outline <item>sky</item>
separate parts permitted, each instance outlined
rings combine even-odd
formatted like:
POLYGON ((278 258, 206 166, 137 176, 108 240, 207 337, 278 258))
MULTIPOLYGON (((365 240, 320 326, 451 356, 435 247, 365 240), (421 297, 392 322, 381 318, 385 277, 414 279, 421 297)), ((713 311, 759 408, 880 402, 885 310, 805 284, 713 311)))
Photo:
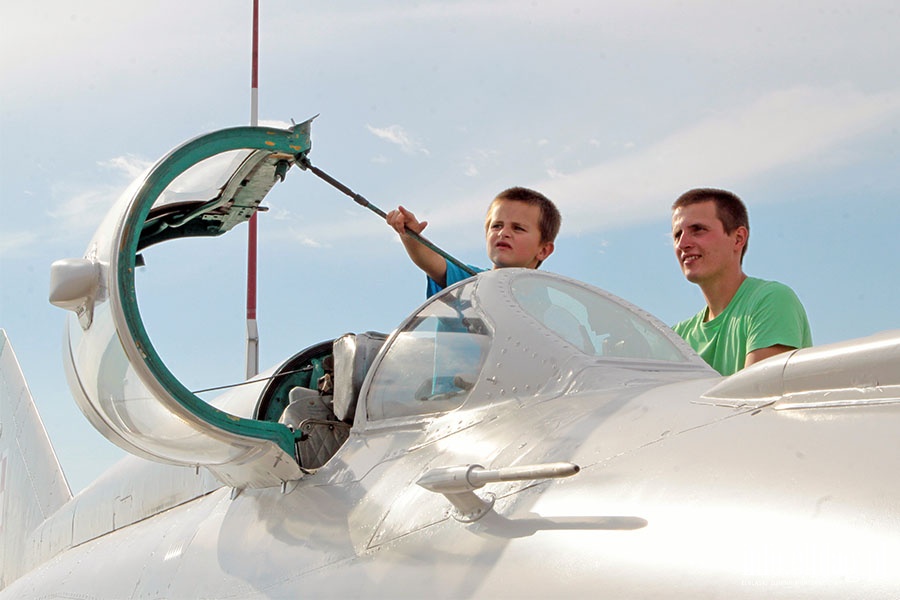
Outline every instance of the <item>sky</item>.
MULTIPOLYGON (((564 217, 555 252, 541 267, 601 287, 673 324, 703 307, 700 290, 683 279, 672 252, 670 203, 693 187, 720 187, 736 192, 749 208, 751 234, 744 272, 791 285, 807 309, 815 344, 827 344, 900 327, 900 241, 900 8, 895 1, 736 1, 358 1, 324 3, 260 0, 259 119, 284 124, 313 117, 311 162, 387 211, 400 203, 428 222, 427 238, 466 262, 484 266, 483 214, 496 192, 516 184, 538 189, 555 201, 564 217)), ((250 123, 251 0, 124 3, 51 1, 0 5, 0 315, 73 492, 79 491, 125 453, 93 430, 70 396, 60 359, 64 312, 47 302, 50 263, 81 255, 107 210, 133 178, 175 146, 203 133, 250 123)), ((259 291, 260 367, 267 368, 310 346, 350 331, 390 331, 424 301, 424 277, 408 260, 395 234, 382 221, 307 172, 294 169, 267 197, 259 222, 259 291)), ((246 225, 221 238, 167 243, 146 251, 147 267, 137 275, 140 311, 151 340, 169 369, 194 391, 244 379, 246 225)))

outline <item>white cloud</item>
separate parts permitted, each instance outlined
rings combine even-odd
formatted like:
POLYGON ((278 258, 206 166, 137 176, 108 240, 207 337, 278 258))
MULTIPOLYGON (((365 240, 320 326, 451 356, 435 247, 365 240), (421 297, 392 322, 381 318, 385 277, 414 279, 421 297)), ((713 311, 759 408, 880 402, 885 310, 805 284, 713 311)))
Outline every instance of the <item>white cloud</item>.
POLYGON ((0 3, 0 19, 5 25, 0 40, 0 83, 11 106, 31 104, 37 90, 55 99, 65 89, 66 101, 80 94, 95 94, 98 89, 129 87, 139 80, 163 83, 175 79, 172 75, 182 68, 188 56, 213 70, 247 51, 230 42, 234 37, 247 31, 246 12, 235 15, 210 0, 200 0, 186 3, 169 0, 137 3, 112 3, 99 0, 86 0, 75 5, 61 0, 49 0, 38 6, 9 2, 0 3))
POLYGON ((152 166, 153 162, 131 155, 126 155, 98 162, 99 166, 121 172, 130 179, 135 179, 145 171, 152 166))
POLYGON ((391 125, 387 127, 381 128, 374 127, 370 125, 366 125, 367 129, 377 137, 400 147, 402 151, 408 154, 423 154, 428 155, 429 151, 419 141, 415 139, 400 125, 391 125))
POLYGON ((773 169, 812 159, 847 140, 871 130, 887 120, 900 117, 900 92, 867 95, 847 88, 817 88, 802 86, 766 94, 751 104, 716 115, 687 127, 629 156, 590 167, 561 178, 552 177, 534 185, 559 203, 567 222, 567 233, 615 227, 660 217, 679 193, 697 186, 730 186, 773 169))
POLYGON ((27 249, 38 241, 39 239, 36 233, 32 231, 15 231, 11 232, 5 232, 0 238, 0 257, 9 258, 19 255, 24 254, 27 249))
POLYGON ((72 235, 78 235, 96 227, 123 190, 124 186, 120 187, 105 185, 82 190, 77 192, 63 192, 55 191, 53 196, 62 196, 64 200, 54 209, 48 210, 46 214, 57 222, 57 226, 72 235))
POLYGON ((297 234, 296 238, 303 246, 315 248, 322 248, 323 244, 303 234, 297 234))
POLYGON ((501 154, 498 150, 479 148, 474 150, 463 159, 463 174, 468 177, 475 177, 481 174, 483 168, 487 166, 494 168, 498 163, 498 158, 501 154))
POLYGON ((294 214, 289 210, 280 208, 276 208, 273 206, 271 206, 268 212, 268 218, 277 221, 291 221, 295 219, 294 214))
POLYGON ((79 236, 97 227, 110 208, 121 195, 129 183, 141 176, 153 163, 133 155, 123 155, 96 163, 101 167, 113 172, 108 179, 112 182, 85 187, 79 187, 69 182, 62 182, 52 186, 52 195, 57 201, 56 206, 47 210, 45 214, 55 221, 55 226, 67 236, 79 236))

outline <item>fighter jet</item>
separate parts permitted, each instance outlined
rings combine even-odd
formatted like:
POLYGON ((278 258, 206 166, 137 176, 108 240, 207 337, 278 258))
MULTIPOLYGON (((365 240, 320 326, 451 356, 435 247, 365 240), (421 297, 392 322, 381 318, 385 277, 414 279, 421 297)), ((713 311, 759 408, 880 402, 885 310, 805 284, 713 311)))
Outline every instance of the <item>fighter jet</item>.
POLYGON ((284 175, 309 177, 310 123, 286 129, 242 127, 205 134, 172 150, 128 189, 80 256, 52 265, 50 301, 68 311, 65 328, 65 365, 74 400, 97 431, 130 454, 80 493, 72 497, 5 333, 0 338, 0 566, 0 598, 674 598, 897 599, 900 593, 900 331, 781 354, 728 377, 718 376, 665 324, 643 310, 592 285, 537 270, 504 269, 481 273, 434 296, 389 332, 366 331, 313 341, 286 360, 207 403, 176 379, 147 334, 135 295, 135 271, 157 244, 228 234, 248 219, 284 175))

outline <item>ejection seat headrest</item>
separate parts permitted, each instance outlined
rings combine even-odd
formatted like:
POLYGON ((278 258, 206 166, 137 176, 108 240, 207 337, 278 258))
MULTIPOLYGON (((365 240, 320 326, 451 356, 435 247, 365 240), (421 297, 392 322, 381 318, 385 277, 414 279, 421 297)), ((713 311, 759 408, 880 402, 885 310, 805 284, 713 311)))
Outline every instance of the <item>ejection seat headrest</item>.
POLYGON ((333 345, 334 367, 334 397, 333 401, 334 411, 338 419, 351 424, 354 418, 359 394, 362 383, 375 357, 387 338, 386 334, 375 332, 366 332, 357 334, 351 333, 346 334, 336 339, 333 345))

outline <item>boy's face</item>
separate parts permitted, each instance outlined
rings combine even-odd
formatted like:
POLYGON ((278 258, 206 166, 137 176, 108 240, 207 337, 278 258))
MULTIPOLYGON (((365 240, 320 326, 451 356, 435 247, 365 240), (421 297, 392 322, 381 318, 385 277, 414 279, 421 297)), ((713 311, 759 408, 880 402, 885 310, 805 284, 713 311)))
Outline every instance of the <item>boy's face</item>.
POLYGON ((539 224, 541 215, 540 207, 522 202, 509 200, 494 200, 489 210, 486 223, 486 243, 488 256, 495 268, 515 267, 534 268, 551 254, 554 248, 553 242, 542 242, 539 224))

